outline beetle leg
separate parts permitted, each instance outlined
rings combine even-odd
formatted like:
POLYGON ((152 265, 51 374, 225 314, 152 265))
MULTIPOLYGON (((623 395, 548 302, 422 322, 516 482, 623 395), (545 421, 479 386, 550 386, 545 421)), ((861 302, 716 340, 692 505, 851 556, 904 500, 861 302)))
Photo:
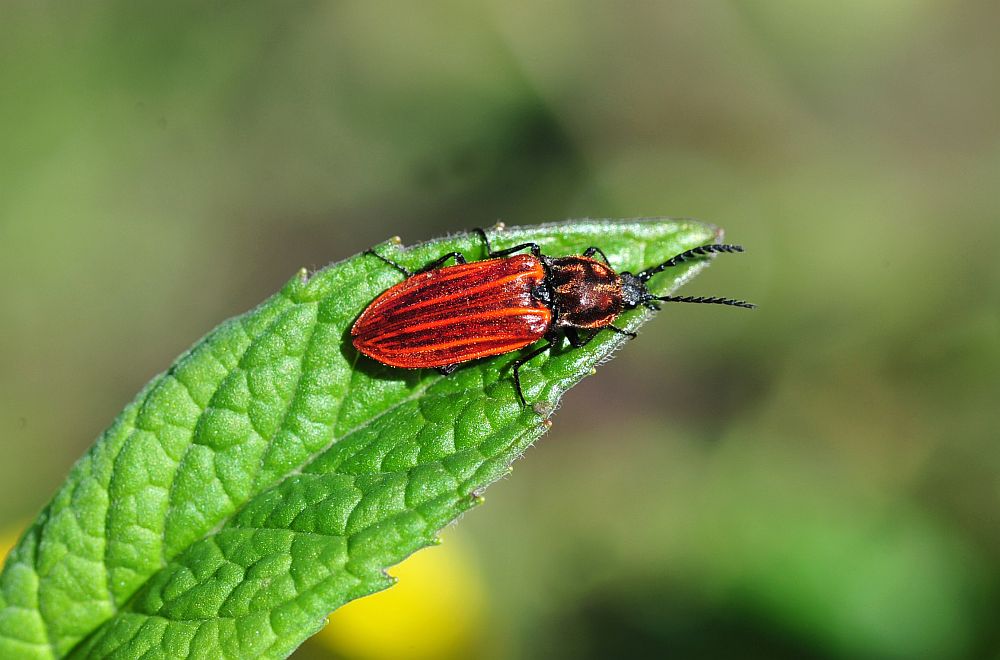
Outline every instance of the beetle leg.
POLYGON ((587 338, 581 339, 576 328, 571 327, 567 327, 564 331, 567 338, 573 348, 582 348, 592 341, 597 335, 599 331, 596 331, 590 334, 587 338))
POLYGON ((545 343, 540 346, 526 355, 517 359, 513 364, 513 377, 516 390, 522 405, 527 406, 527 402, 524 396, 519 376, 520 367, 535 357, 539 355, 553 346, 552 338, 546 337, 545 343))
MULTIPOLYGON (((591 333, 586 339, 581 339, 576 328, 569 327, 564 330, 566 336, 573 348, 582 348, 591 342, 600 333, 600 329, 591 333)), ((638 337, 636 333, 624 330, 613 325, 609 325, 604 327, 618 334, 627 336, 631 339, 638 337)))
POLYGON ((446 366, 437 367, 436 370, 443 376, 447 376, 454 372, 458 368, 459 364, 444 365, 446 366))
POLYGON ((401 273, 406 277, 410 277, 414 274, 403 266, 379 254, 372 249, 368 249, 361 254, 370 254, 374 256, 395 269, 401 273))
POLYGON ((505 257, 522 250, 528 249, 534 257, 541 259, 541 248, 538 244, 531 242, 525 243, 509 248, 490 253, 490 258, 496 258, 505 257))
POLYGON ((593 257, 594 254, 600 254, 600 255, 608 266, 611 266, 610 262, 608 258, 605 254, 600 248, 595 246, 591 246, 583 252, 583 256, 589 258, 593 257))
POLYGON ((494 252, 485 231, 481 228, 475 228, 471 231, 478 234, 484 242, 486 248, 487 254, 489 258, 497 258, 504 257, 524 249, 529 249, 532 255, 537 258, 541 258, 541 248, 538 244, 531 242, 522 244, 494 252))
POLYGON ((607 328, 618 334, 625 335, 631 339, 635 339, 637 337, 637 333, 624 330, 613 325, 608 325, 607 328))
POLYGON ((477 233, 482 240, 484 244, 487 256, 492 256, 492 250, 489 239, 484 229, 479 227, 471 229, 471 233, 477 233))
POLYGON ((421 273, 433 270, 439 267, 450 259, 454 258, 457 264, 464 264, 467 262, 465 257, 461 252, 453 251, 442 256, 420 269, 417 273, 421 273))

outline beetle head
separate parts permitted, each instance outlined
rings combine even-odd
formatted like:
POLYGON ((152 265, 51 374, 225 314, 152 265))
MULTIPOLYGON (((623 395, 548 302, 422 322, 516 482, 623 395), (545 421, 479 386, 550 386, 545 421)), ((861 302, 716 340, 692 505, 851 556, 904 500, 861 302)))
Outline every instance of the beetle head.
POLYGON ((651 296, 644 281, 637 276, 629 272, 622 272, 620 275, 622 282, 622 300, 623 304, 626 309, 633 309, 642 304, 650 300, 651 296))

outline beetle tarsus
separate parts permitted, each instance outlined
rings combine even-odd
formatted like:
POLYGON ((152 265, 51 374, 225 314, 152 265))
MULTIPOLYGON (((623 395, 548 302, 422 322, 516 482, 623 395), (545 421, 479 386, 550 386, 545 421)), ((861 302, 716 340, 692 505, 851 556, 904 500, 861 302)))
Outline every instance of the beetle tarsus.
POLYGON ((435 368, 442 376, 447 376, 454 372, 460 365, 456 363, 457 364, 452 364, 435 368))

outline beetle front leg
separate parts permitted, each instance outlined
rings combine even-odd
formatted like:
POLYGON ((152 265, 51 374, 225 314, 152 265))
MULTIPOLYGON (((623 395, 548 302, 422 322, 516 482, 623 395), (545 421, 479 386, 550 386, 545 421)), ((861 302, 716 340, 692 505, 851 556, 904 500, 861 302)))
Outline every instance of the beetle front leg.
POLYGON ((499 258, 508 256, 516 252, 526 249, 536 258, 541 259, 541 248, 537 243, 529 242, 494 252, 489 253, 490 258, 499 258))
POLYGON ((588 258, 592 258, 594 254, 600 254, 600 255, 608 266, 611 266, 610 262, 608 258, 601 248, 594 246, 590 246, 583 252, 583 256, 588 258))

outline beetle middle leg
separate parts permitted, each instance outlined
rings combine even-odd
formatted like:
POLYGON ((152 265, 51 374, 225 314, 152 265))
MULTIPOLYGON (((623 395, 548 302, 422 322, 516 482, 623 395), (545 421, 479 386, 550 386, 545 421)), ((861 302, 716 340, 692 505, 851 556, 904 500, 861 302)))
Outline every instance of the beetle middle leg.
POLYGON ((568 327, 564 331, 565 335, 573 348, 581 348, 593 341, 599 333, 599 330, 591 333, 586 338, 581 338, 579 333, 576 328, 568 327))
POLYGON ((459 265, 467 263, 465 256, 460 252, 454 251, 445 254, 426 265, 414 274, 421 273, 433 270, 441 266, 450 259, 454 258, 457 264, 459 265))
POLYGON ((490 242, 484 229, 476 227, 471 232, 478 234, 483 241, 489 258, 501 258, 522 250, 527 249, 537 258, 541 259, 541 248, 537 243, 531 242, 520 244, 516 246, 497 251, 493 251, 490 242))

